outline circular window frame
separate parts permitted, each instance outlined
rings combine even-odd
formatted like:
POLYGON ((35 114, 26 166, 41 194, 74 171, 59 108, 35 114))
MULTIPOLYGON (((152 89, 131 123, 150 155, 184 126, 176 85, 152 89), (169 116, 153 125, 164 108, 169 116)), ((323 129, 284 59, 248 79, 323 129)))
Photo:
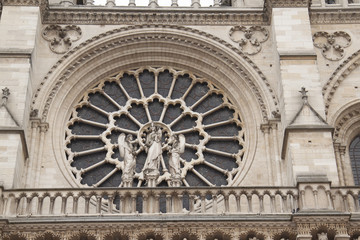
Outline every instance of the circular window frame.
MULTIPOLYGON (((194 169, 198 165, 203 165, 219 172, 226 176, 227 186, 230 186, 243 168, 244 167, 243 160, 246 147, 244 125, 239 108, 233 104, 234 101, 223 91, 207 79, 199 77, 191 72, 187 71, 179 70, 169 67, 141 67, 135 70, 122 71, 114 76, 105 78, 91 87, 85 90, 85 93, 80 96, 81 100, 74 107, 69 122, 65 125, 69 126, 79 121, 77 110, 85 106, 93 106, 89 101, 89 94, 99 93, 103 96, 107 95, 104 91, 105 83, 116 82, 120 83, 120 78, 128 74, 137 79, 137 86, 140 94, 140 98, 133 98, 128 95, 124 106, 118 105, 119 110, 106 113, 110 120, 116 115, 123 116, 129 116, 132 104, 145 104, 147 110, 147 105, 157 99, 165 105, 175 104, 181 104, 182 116, 196 116, 196 126, 192 128, 192 132, 198 132, 199 136, 205 138, 197 144, 187 144, 187 148, 193 147, 198 157, 188 162, 182 159, 181 180, 184 185, 189 186, 185 179, 186 175, 190 171, 196 175, 203 181, 210 186, 216 186, 205 177, 194 169), (226 126, 232 124, 236 125, 241 128, 236 135, 230 137, 222 136, 217 137, 209 135, 206 131, 209 128, 214 128, 213 124, 206 124, 202 122, 203 117, 201 113, 194 110, 198 106, 211 95, 221 96, 222 102, 219 106, 218 110, 227 108, 232 111, 232 118, 222 122, 221 126, 226 126), (221 172, 219 169, 225 167, 212 164, 204 158, 204 153, 211 153, 235 159, 237 167, 230 170, 223 169, 221 172), (211 141, 229 141, 238 142, 239 149, 237 153, 230 153, 223 151, 216 150, 206 147, 206 145, 211 141), (166 71, 173 75, 172 85, 169 89, 169 96, 162 96, 158 91, 158 75, 166 71), (143 92, 139 77, 145 71, 154 74, 155 81, 153 93, 146 97, 143 92), (186 74, 191 81, 190 85, 185 90, 184 95, 180 98, 172 98, 171 96, 175 91, 174 86, 178 81, 177 77, 185 76, 186 74), (187 106, 186 100, 188 93, 190 95, 195 85, 205 83, 207 92, 201 97, 191 106, 187 106)), ((111 143, 102 136, 105 132, 109 135, 116 128, 114 124, 109 122, 110 126, 106 126, 106 130, 97 137, 102 140, 105 145, 104 147, 107 152, 106 157, 109 163, 114 164, 118 171, 123 171, 123 163, 117 159, 112 159, 110 156, 117 147, 115 143, 111 143)), ((67 168, 70 168, 75 182, 84 187, 88 184, 79 182, 81 175, 94 168, 90 167, 87 169, 76 169, 70 165, 76 155, 68 148, 66 148, 66 155, 71 162, 66 161, 67 168)), ((152 120, 149 114, 148 122, 141 125, 136 133, 132 133, 137 139, 137 143, 143 147, 139 133, 143 131, 141 128, 148 126, 152 120)), ((70 129, 66 129, 65 147, 78 135, 72 134, 70 129)), ((158 123, 155 120, 154 124, 159 126, 164 125, 168 130, 172 127, 170 122, 168 127, 162 121, 165 120, 160 118, 158 123)), ((159 176, 166 181, 170 181, 167 171, 159 176)), ((143 177, 141 178, 142 171, 136 175, 139 180, 144 181, 143 177)), ((172 131, 170 129, 169 133, 182 134, 182 132, 172 131)), ((104 183, 100 180, 95 187, 104 183)), ((163 114, 166 112, 166 107, 164 107, 163 114)), ((125 91, 124 86, 119 86, 125 91)), ((163 160, 163 166, 166 166, 163 160)), ((111 96, 107 96, 109 100, 111 96)), ((138 150, 143 151, 143 148, 138 150)))

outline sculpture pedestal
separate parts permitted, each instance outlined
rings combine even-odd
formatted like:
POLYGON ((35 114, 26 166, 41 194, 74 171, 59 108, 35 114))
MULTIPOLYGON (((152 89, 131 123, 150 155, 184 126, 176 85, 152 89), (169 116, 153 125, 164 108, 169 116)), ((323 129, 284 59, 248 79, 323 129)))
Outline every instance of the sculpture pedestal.
POLYGON ((160 174, 158 170, 154 170, 150 171, 149 172, 145 170, 145 178, 147 182, 147 186, 150 187, 156 187, 156 181, 158 178, 160 174))

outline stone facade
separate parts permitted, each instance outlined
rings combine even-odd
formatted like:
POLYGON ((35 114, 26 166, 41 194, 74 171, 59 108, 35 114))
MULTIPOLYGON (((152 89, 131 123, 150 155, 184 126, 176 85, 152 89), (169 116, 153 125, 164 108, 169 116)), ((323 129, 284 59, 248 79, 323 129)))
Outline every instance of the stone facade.
POLYGON ((150 0, 148 7, 136 6, 136 1, 131 0, 124 6, 116 6, 117 2, 108 0, 105 6, 98 6, 93 1, 25 0, 2 0, 0 6, 0 84, 2 91, 0 114, 0 239, 71 239, 207 240, 358 239, 360 235, 359 194, 350 160, 349 147, 353 140, 360 135, 360 98, 359 74, 360 2, 347 0, 255 0, 215 1, 211 7, 203 7, 200 0, 192 0, 190 7, 181 6, 181 2, 171 0, 171 6, 161 7, 156 0, 150 0), (154 146, 159 146, 160 155, 153 159, 148 157, 155 154, 154 146), (159 145, 149 138, 157 132, 159 145), (147 167, 149 161, 157 161, 158 166, 147 167), (126 161, 136 162, 130 169, 126 161), (144 114, 134 111, 140 108, 144 114))

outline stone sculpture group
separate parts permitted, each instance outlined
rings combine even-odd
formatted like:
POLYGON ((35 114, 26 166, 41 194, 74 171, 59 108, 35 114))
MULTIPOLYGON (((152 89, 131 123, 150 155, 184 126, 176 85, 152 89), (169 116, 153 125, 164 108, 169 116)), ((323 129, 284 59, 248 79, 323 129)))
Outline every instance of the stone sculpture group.
POLYGON ((122 187, 132 187, 133 181, 135 174, 139 175, 139 180, 145 180, 148 187, 154 187, 157 185, 157 181, 160 174, 160 165, 161 165, 166 169, 162 152, 167 151, 169 156, 169 160, 168 164, 171 177, 171 182, 168 183, 172 186, 181 186, 181 167, 180 169, 181 155, 185 149, 185 136, 182 134, 172 134, 163 142, 163 131, 161 127, 151 123, 151 125, 144 133, 145 136, 144 141, 138 149, 137 146, 140 140, 133 140, 133 135, 122 133, 118 138, 118 143, 120 156, 123 160, 122 173, 122 187), (140 173, 136 173, 135 169, 136 167, 137 156, 143 149, 147 154, 144 166, 140 173))

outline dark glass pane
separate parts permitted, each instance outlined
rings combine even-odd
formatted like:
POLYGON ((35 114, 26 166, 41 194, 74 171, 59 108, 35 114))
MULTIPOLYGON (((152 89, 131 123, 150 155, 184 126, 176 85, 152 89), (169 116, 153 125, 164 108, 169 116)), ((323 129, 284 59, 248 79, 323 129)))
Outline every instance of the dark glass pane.
POLYGON ((105 145, 101 140, 91 139, 73 139, 68 146, 72 151, 73 152, 79 152, 96 148, 102 147, 105 145))
POLYGON ((105 131, 105 129, 103 128, 97 127, 83 123, 76 122, 68 128, 72 130, 71 132, 76 135, 99 135, 105 131))
POLYGON ((163 97, 167 97, 173 80, 173 74, 171 74, 167 69, 166 71, 159 73, 158 80, 158 93, 162 95, 163 97))
POLYGON ((351 143, 349 147, 349 153, 351 164, 353 174, 355 185, 360 185, 360 136, 357 136, 351 143))
POLYGON ((197 165, 193 168, 197 171, 210 182, 215 185, 219 186, 223 185, 227 185, 227 183, 226 176, 223 174, 213 169, 208 166, 204 165, 197 165))
POLYGON ((171 98, 174 99, 181 98, 190 86, 192 81, 192 80, 187 74, 183 76, 178 76, 176 81, 175 84, 174 89, 172 93, 171 98))
POLYGON ((106 93, 113 99, 121 106, 124 106, 126 103, 127 99, 125 95, 119 86, 117 82, 106 82, 103 89, 104 89, 105 93, 106 93))
POLYGON ((159 102, 159 100, 155 98, 153 102, 149 102, 148 106, 149 108, 150 113, 153 121, 158 121, 160 118, 164 105, 163 103, 159 102))
POLYGON ((138 86, 136 80, 136 79, 134 76, 126 74, 125 73, 121 80, 120 80, 122 85, 127 92, 130 97, 135 98, 141 98, 141 97, 138 86))
POLYGON ((186 96, 185 101, 187 105, 187 106, 191 106, 195 103, 208 92, 208 90, 207 83, 196 83, 191 89, 188 95, 186 96))
POLYGON ((204 113, 216 107, 217 107, 223 103, 223 95, 211 94, 202 101, 198 106, 194 108, 194 111, 201 113, 204 113))
POLYGON ((178 105, 169 105, 166 111, 163 122, 167 124, 169 124, 175 120, 178 116, 180 116, 183 111, 180 107, 180 104, 176 104, 178 105))
POLYGON ((208 115, 203 118, 203 124, 205 124, 205 125, 214 123, 219 122, 225 121, 233 118, 234 116, 234 111, 229 109, 230 108, 222 108, 208 115))
POLYGON ((130 114, 134 117, 140 122, 144 124, 144 123, 148 122, 148 121, 145 109, 143 105, 141 104, 138 105, 134 103, 135 104, 132 104, 130 109, 129 110, 130 114))
POLYGON ((139 74, 139 78, 143 92, 146 97, 148 97, 154 93, 155 91, 155 78, 153 73, 148 71, 149 70, 143 70, 145 71, 139 74))
POLYGON ((85 169, 95 164, 104 160, 106 156, 106 152, 104 151, 100 152, 87 155, 75 157, 74 160, 71 164, 71 166, 76 167, 79 171, 82 167, 82 169, 85 169))
POLYGON ((211 153, 205 152, 204 153, 204 157, 206 160, 206 161, 224 169, 231 171, 232 169, 237 167, 236 160, 236 159, 228 157, 216 155, 211 153))
POLYGON ((89 95, 89 102, 103 110, 104 110, 107 112, 111 112, 119 110, 119 109, 104 96, 101 93, 97 92, 98 93, 90 94, 89 95))
POLYGON ((78 115, 79 117, 86 120, 90 120, 96 122, 107 124, 108 122, 108 117, 96 111, 89 107, 85 106, 81 107, 83 108, 79 108, 77 109, 78 115))

